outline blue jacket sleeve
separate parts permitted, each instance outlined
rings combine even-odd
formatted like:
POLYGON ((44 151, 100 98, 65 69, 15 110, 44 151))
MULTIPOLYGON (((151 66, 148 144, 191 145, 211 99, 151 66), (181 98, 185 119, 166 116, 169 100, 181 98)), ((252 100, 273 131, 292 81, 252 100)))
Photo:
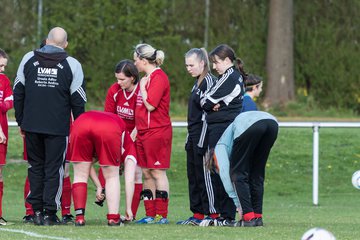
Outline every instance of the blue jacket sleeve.
POLYGON ((237 209, 240 205, 240 203, 236 193, 233 187, 233 185, 230 176, 230 165, 228 153, 225 145, 219 144, 215 146, 215 155, 217 160, 219 172, 220 177, 226 192, 233 201, 237 209))

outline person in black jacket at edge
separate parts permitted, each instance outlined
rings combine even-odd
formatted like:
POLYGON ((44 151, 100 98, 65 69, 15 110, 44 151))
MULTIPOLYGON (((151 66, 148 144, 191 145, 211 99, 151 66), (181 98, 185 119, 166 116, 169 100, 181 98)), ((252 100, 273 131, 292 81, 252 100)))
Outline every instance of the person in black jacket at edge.
POLYGON ((75 58, 68 56, 65 50, 68 44, 66 31, 61 26, 51 29, 46 40, 46 45, 40 48, 25 54, 19 66, 14 84, 14 104, 16 121, 20 127, 21 134, 25 135, 26 149, 29 164, 28 173, 31 194, 26 198, 34 210, 34 225, 53 225, 61 223, 56 214, 61 205, 61 197, 63 181, 65 156, 68 141, 70 118, 71 111, 75 119, 85 111, 86 98, 84 76, 81 64, 75 58))

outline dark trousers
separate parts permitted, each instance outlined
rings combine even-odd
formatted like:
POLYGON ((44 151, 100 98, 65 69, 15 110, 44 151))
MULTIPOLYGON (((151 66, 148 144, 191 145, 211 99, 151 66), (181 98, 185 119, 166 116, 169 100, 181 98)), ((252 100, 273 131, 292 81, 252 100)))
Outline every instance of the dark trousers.
POLYGON ((34 211, 40 210, 57 211, 61 206, 60 198, 61 199, 64 170, 64 166, 67 143, 67 137, 27 132, 26 131, 25 138, 29 166, 28 171, 28 176, 30 184, 30 193, 26 200, 32 205, 34 211))
MULTIPOLYGON (((219 175, 215 171, 212 171, 212 176, 215 194, 215 205, 220 211, 219 212, 223 218, 235 219, 236 211, 236 207, 232 199, 228 195, 225 190, 219 175)), ((209 149, 213 149, 216 145, 219 140, 226 129, 232 122, 224 122, 222 123, 216 123, 208 124, 209 134, 209 149)))
POLYGON ((267 160, 271 149, 277 137, 278 131, 278 124, 273 120, 267 119, 256 122, 238 137, 234 139, 232 151, 230 157, 230 175, 231 179, 234 184, 241 206, 243 214, 251 212, 262 214, 262 210, 264 189, 265 169, 267 160))
POLYGON ((190 210, 194 213, 199 213, 207 215, 218 212, 214 205, 214 191, 213 182, 211 178, 211 174, 210 170, 206 168, 205 164, 204 153, 197 145, 199 141, 201 132, 201 125, 198 129, 194 128, 189 131, 187 142, 185 147, 187 155, 187 168, 188 184, 189 192, 190 210))

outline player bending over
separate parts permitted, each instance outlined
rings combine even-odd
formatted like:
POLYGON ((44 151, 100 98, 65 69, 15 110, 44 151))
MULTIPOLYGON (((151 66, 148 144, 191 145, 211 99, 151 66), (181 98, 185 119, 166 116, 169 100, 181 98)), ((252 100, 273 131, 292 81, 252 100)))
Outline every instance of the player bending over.
POLYGON ((87 181, 90 174, 92 163, 92 159, 95 153, 99 160, 99 164, 102 169, 106 182, 107 193, 106 198, 108 209, 107 220, 109 226, 117 226, 122 225, 119 212, 120 194, 119 171, 119 165, 124 161, 125 167, 126 220, 130 220, 134 217, 131 209, 131 205, 134 189, 134 180, 136 164, 136 152, 134 144, 126 130, 126 126, 122 119, 115 114, 97 111, 90 111, 82 114, 74 123, 70 141, 70 147, 72 154, 71 160, 74 164, 74 179, 72 192, 76 217, 75 222, 75 226, 85 226, 85 214, 87 195, 87 181))

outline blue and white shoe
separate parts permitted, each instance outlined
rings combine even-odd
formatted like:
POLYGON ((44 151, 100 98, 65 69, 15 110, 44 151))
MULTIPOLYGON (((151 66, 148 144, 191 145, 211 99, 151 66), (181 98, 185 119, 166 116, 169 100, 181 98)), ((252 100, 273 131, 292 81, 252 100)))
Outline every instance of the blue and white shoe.
POLYGON ((167 218, 160 216, 162 215, 157 215, 155 218, 155 223, 158 224, 169 224, 169 220, 167 218))
POLYGON ((237 221, 234 220, 221 217, 219 217, 214 220, 214 224, 212 225, 217 226, 225 226, 234 227, 232 226, 236 225, 237 221))
POLYGON ((214 219, 210 218, 212 217, 207 216, 207 217, 203 219, 199 225, 199 226, 203 227, 214 226, 214 219))
POLYGON ((135 222, 137 224, 151 224, 155 223, 155 221, 154 217, 146 216, 145 217, 135 222))
POLYGON ((189 217, 188 219, 181 221, 179 221, 175 224, 180 225, 188 225, 199 226, 202 221, 201 219, 198 219, 192 216, 193 217, 189 217))

